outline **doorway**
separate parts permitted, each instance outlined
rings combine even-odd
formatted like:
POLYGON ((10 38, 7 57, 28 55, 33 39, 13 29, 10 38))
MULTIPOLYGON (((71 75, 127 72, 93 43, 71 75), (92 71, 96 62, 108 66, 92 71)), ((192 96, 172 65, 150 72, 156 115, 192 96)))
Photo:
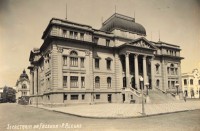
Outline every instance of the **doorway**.
POLYGON ((108 94, 108 102, 111 103, 112 101, 112 95, 110 94, 108 94))
POLYGON ((125 94, 122 94, 123 104, 125 100, 125 94))

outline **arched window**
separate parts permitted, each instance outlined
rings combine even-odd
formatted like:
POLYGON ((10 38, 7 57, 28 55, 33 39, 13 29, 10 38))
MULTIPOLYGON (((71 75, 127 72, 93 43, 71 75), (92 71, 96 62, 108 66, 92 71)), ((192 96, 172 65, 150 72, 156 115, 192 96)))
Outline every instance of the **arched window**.
POLYGON ((26 84, 23 84, 22 87, 22 89, 27 89, 27 88, 26 84))
POLYGON ((190 79, 190 85, 193 85, 193 79, 190 79))
POLYGON ((158 80, 156 80, 156 86, 159 87, 159 85, 160 81, 158 80))
POLYGON ((188 80, 184 79, 184 85, 187 85, 187 81, 188 80))
POLYGON ((111 86, 111 77, 108 77, 107 80, 107 84, 109 89, 111 86))
POLYGON ((75 67, 79 66, 78 65, 78 56, 77 58, 78 54, 76 51, 71 51, 70 54, 70 66, 75 67))
POLYGON ((96 88, 100 88, 100 78, 101 77, 97 76, 95 78, 95 86, 96 88))

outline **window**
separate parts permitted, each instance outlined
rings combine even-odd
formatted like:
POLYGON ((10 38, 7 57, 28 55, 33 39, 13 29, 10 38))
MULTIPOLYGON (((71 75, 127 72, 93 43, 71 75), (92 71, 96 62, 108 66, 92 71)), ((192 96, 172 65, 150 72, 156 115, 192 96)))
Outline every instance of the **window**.
POLYGON ((93 41, 94 43, 98 43, 99 38, 95 37, 94 37, 93 41))
POLYGON ((85 86, 85 77, 81 77, 81 87, 84 88, 85 86))
POLYGON ((96 99, 100 99, 100 94, 96 94, 96 99))
POLYGON ((106 46, 109 46, 110 44, 110 40, 107 39, 106 42, 106 46))
POLYGON ((169 67, 167 67, 167 71, 168 75, 170 72, 169 71, 169 67))
POLYGON ((98 69, 99 69, 99 59, 97 57, 95 60, 95 68, 98 69))
POLYGON ((85 99, 85 95, 83 93, 82 98, 83 101, 85 99))
POLYGON ((63 30, 63 34, 62 32, 63 37, 67 37, 67 31, 65 30, 63 30))
POLYGON ((71 95, 71 100, 78 100, 78 95, 71 95))
POLYGON ((184 79, 184 85, 187 85, 187 81, 188 80, 184 79))
POLYGON ((84 40, 84 33, 80 33, 80 40, 84 40))
POLYGON ((63 94, 63 100, 67 100, 67 94, 63 94))
POLYGON ((95 78, 95 86, 96 88, 100 88, 100 78, 101 77, 97 76, 95 78))
POLYGON ((63 65, 65 65, 66 67, 67 63, 67 56, 63 56, 63 65))
POLYGON ((78 67, 78 56, 77 58, 78 55, 76 51, 71 51, 70 56, 70 66, 74 67, 78 67))
POLYGON ((171 81, 171 85, 174 89, 175 85, 175 81, 171 81))
POLYGON ((108 77, 107 80, 107 85, 109 89, 111 86, 111 77, 108 77))
POLYGON ((159 66, 161 65, 157 64, 156 65, 156 74, 159 74, 159 66))
POLYGON ((70 76, 70 87, 74 88, 78 88, 78 76, 70 76))
POLYGON ((111 60, 107 60, 107 69, 110 70, 111 68, 111 60))
POLYGON ((84 68, 84 58, 81 58, 81 63, 80 64, 81 68, 84 68))
POLYGON ((175 73, 177 76, 178 72, 178 69, 176 67, 175 69, 175 73))
POLYGON ((63 76, 63 87, 67 87, 67 76, 63 76))
POLYGON ((193 79, 190 79, 190 85, 193 85, 193 79))
POLYGON ((27 89, 27 87, 24 83, 22 86, 22 89, 27 89))
POLYGON ((73 32, 71 30, 70 33, 69 38, 73 38, 73 32))
POLYGON ((48 100, 50 100, 50 96, 49 95, 47 96, 48 100))
POLYGON ((198 82, 200 86, 200 79, 198 82))
POLYGON ((78 39, 78 33, 76 32, 74 32, 74 39, 78 39))

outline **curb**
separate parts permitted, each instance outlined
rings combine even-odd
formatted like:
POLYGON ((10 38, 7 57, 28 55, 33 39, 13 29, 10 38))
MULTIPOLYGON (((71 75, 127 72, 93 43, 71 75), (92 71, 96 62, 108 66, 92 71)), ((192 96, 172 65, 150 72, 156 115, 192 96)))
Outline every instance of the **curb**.
POLYGON ((125 119, 138 118, 151 117, 160 115, 164 115, 178 113, 192 111, 196 110, 200 110, 200 109, 183 110, 179 111, 169 112, 162 113, 152 114, 141 116, 143 115, 135 116, 119 117, 106 117, 90 116, 85 116, 71 113, 63 112, 64 111, 51 110, 46 108, 31 106, 28 107, 39 108, 45 110, 54 112, 58 113, 65 114, 69 115, 83 118, 98 119, 125 119))

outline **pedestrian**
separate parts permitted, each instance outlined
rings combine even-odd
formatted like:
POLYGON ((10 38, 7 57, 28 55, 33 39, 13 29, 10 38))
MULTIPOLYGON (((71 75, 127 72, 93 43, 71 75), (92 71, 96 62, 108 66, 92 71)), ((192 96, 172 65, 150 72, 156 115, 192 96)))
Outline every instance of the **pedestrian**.
POLYGON ((186 91, 184 94, 184 100, 186 103, 186 91))

